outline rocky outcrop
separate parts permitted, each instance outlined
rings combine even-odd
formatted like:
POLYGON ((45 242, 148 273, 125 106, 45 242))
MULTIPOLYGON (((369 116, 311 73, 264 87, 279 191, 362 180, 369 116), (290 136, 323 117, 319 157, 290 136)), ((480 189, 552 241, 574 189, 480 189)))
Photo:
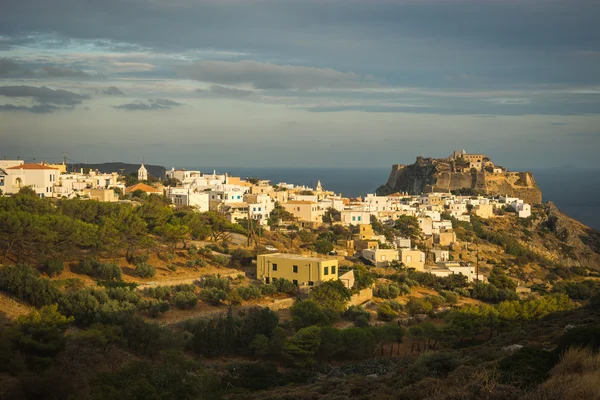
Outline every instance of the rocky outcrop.
POLYGON ((515 172, 491 173, 484 171, 454 171, 453 166, 445 162, 434 159, 426 159, 419 157, 415 163, 410 165, 394 164, 387 182, 377 190, 377 194, 386 195, 397 192, 412 194, 417 194, 431 192, 450 192, 454 190, 469 189, 486 195, 503 195, 519 198, 530 204, 538 204, 542 202, 542 194, 536 184, 532 174, 528 172, 515 172))
POLYGON ((561 263, 573 266, 581 266, 596 270, 600 270, 600 233, 563 214, 552 202, 547 202, 544 206, 544 211, 547 217, 544 225, 565 245, 562 250, 564 258, 561 263))

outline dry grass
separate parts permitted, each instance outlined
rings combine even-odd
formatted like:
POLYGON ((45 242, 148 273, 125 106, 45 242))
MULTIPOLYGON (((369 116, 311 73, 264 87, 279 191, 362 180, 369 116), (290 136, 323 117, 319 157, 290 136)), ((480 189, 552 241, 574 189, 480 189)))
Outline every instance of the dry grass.
POLYGON ((552 370, 550 379, 541 385, 532 393, 528 397, 529 400, 560 400, 564 399, 575 400, 593 400, 600 399, 600 353, 595 354, 589 349, 570 349, 563 356, 561 360, 552 370))

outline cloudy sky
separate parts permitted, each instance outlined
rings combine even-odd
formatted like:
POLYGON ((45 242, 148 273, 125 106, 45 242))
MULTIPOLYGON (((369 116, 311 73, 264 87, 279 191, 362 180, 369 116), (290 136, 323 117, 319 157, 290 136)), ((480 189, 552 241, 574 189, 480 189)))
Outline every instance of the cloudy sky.
POLYGON ((487 153, 498 163, 515 168, 549 167, 569 164, 580 167, 600 167, 600 2, 596 0, 50 0, 0 1, 0 156, 54 160, 66 151, 72 160, 145 162, 169 166, 294 167, 386 167, 393 163, 412 162, 416 155, 445 156, 456 148, 487 153))

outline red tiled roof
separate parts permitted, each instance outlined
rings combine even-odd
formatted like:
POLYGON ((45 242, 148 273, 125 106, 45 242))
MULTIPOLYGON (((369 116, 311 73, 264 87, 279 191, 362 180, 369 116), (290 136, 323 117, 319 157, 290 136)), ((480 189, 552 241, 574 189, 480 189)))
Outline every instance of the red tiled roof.
POLYGON ((20 169, 29 170, 58 170, 58 168, 54 167, 50 167, 46 165, 40 164, 24 164, 16 166, 7 168, 6 169, 16 170, 20 169))
POLYGON ((142 190, 143 192, 150 193, 162 193, 162 190, 153 187, 143 183, 138 183, 138 184, 128 187, 127 187, 125 192, 128 193, 134 192, 137 190, 142 190))

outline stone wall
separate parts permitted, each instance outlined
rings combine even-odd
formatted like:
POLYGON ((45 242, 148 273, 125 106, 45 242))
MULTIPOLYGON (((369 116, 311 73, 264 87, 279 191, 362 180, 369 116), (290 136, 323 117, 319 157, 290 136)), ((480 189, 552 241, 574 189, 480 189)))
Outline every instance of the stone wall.
POLYGON ((352 295, 350 300, 348 303, 348 307, 355 305, 356 306, 360 305, 372 299, 373 297, 373 289, 371 288, 367 288, 360 291, 356 294, 352 295))

